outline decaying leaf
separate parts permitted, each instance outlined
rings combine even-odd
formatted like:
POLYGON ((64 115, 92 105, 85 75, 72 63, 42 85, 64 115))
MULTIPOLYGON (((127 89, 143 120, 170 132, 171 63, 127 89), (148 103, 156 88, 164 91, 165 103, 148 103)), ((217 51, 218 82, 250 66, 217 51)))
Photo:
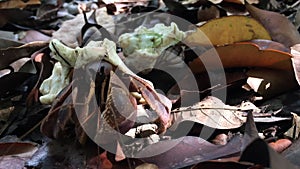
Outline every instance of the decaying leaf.
POLYGON ((11 143, 0 143, 0 156, 6 156, 10 155, 22 157, 30 157, 38 150, 37 145, 37 144, 29 142, 13 142, 11 143))
POLYGON ((211 161, 203 162, 196 165, 191 168, 194 169, 215 169, 219 168, 226 169, 263 169, 263 167, 257 167, 252 164, 248 163, 237 162, 231 161, 225 161, 213 160, 211 161))
POLYGON ((285 133, 285 135, 292 138, 297 139, 299 138, 300 130, 300 118, 297 114, 293 113, 291 113, 293 116, 293 124, 291 128, 285 133))
POLYGON ((263 46, 259 46, 260 44, 251 43, 247 42, 240 42, 232 44, 223 46, 216 47, 215 49, 210 49, 188 64, 194 73, 202 73, 205 69, 203 62, 204 60, 206 68, 215 69, 223 69, 216 66, 215 57, 219 57, 223 65, 223 68, 246 67, 256 67, 269 68, 289 71, 292 70, 292 65, 290 60, 292 56, 289 53, 271 49, 267 49, 263 46))
POLYGON ((247 72, 248 77, 249 76, 247 80, 247 84, 256 92, 261 95, 264 99, 270 98, 285 92, 289 91, 298 87, 298 85, 293 71, 287 71, 270 69, 266 69, 262 68, 263 69, 252 69, 247 72))
POLYGON ((188 35, 184 42, 189 45, 206 45, 210 44, 209 41, 214 45, 218 45, 231 44, 236 42, 245 41, 256 39, 271 39, 271 38, 267 30, 258 22, 254 19, 249 17, 243 16, 229 16, 225 17, 211 20, 199 27, 198 27, 196 31, 188 35))
POLYGON ((27 1, 21 0, 7 0, 9 1, 0 2, 0 9, 4 9, 17 8, 23 8, 27 6, 28 5, 37 5, 41 4, 40 0, 25 0, 27 1))
POLYGON ((284 16, 278 13, 264 10, 255 7, 255 6, 248 4, 245 5, 251 16, 259 21, 266 29, 270 34, 272 38, 272 40, 279 42, 289 47, 294 45, 300 43, 300 35, 299 33, 293 24, 284 16))
POLYGON ((240 111, 238 111, 238 108, 233 106, 225 105, 222 101, 215 97, 210 96, 190 107, 184 107, 177 109, 173 110, 174 114, 174 122, 172 126, 172 128, 177 128, 177 127, 181 122, 186 121, 191 121, 206 125, 212 128, 221 129, 229 129, 241 127, 245 119, 242 116, 243 113, 240 111))
POLYGON ((136 167, 135 169, 159 169, 156 165, 148 163, 143 163, 145 164, 142 164, 136 167))
POLYGON ((153 156, 154 157, 143 158, 144 161, 155 164, 162 169, 175 168, 179 168, 194 164, 200 162, 218 158, 228 155, 234 154, 240 152, 241 140, 240 136, 235 136, 226 146, 220 145, 215 145, 201 138, 197 137, 190 136, 186 136, 181 138, 163 141, 150 145, 142 150, 137 156, 147 156, 148 154, 152 154, 157 151, 158 153, 162 150, 168 150, 160 154, 153 156))
MULTIPOLYGON (((53 39, 58 39, 68 46, 72 48, 78 47, 79 46, 77 38, 80 37, 81 29, 84 25, 85 23, 84 19, 83 14, 78 14, 74 19, 70 20, 64 22, 59 30, 53 33, 53 39)), ((113 24, 113 20, 112 16, 108 15, 104 8, 99 8, 101 9, 97 9, 95 13, 96 17, 97 24, 101 25, 106 28, 111 33, 113 33, 115 28, 113 24)), ((90 15, 90 13, 88 13, 88 18, 90 15)))
POLYGON ((18 47, 11 47, 4 49, 0 49, 1 60, 0 65, 0 69, 4 69, 5 68, 10 64, 15 61, 21 58, 27 57, 30 58, 31 54, 32 54, 36 51, 47 46, 49 44, 46 42, 37 41, 35 42, 28 43, 18 47))
POLYGON ((275 142, 272 142, 268 144, 269 146, 277 152, 280 153, 282 152, 289 147, 292 143, 293 142, 288 139, 280 139, 275 142))
POLYGON ((222 2, 227 2, 241 4, 245 4, 245 1, 250 4, 258 4, 259 2, 259 0, 208 0, 211 2, 215 4, 218 4, 222 2))

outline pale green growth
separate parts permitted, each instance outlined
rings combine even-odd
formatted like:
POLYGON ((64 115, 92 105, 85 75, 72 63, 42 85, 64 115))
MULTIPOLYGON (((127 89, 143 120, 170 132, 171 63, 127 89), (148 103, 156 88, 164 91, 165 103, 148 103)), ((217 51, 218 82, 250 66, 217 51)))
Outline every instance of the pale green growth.
POLYGON ((68 76, 71 68, 77 68, 82 67, 91 62, 103 59, 104 55, 106 54, 106 50, 101 46, 103 42, 90 42, 86 47, 82 48, 77 47, 76 49, 73 49, 64 45, 64 44, 54 38, 50 43, 49 47, 51 50, 54 58, 59 61, 55 64, 53 69, 52 74, 48 79, 44 80, 39 89, 42 94, 44 95, 40 97, 41 103, 46 104, 51 104, 60 91, 70 83, 70 80, 68 76))
POLYGON ((153 68, 158 58, 162 53, 166 49, 171 46, 176 44, 181 41, 186 37, 186 32, 180 31, 175 23, 171 23, 170 27, 163 24, 157 24, 153 27, 148 29, 142 26, 137 28, 133 33, 128 33, 122 34, 119 38, 119 43, 123 50, 124 55, 126 56, 125 63, 128 66, 138 71, 140 71, 153 68))
POLYGON ((53 68, 52 74, 48 79, 44 80, 40 87, 40 92, 44 95, 40 97, 40 99, 41 103, 46 104, 51 104, 57 95, 64 87, 68 85, 70 80, 68 76, 69 70, 69 69, 64 66, 62 66, 60 62, 56 62, 53 68))
MULTIPOLYGON (((104 41, 91 41, 86 47, 82 48, 76 47, 78 48, 73 49, 66 46, 59 41, 55 39, 50 42, 50 48, 52 52, 54 58, 58 60, 53 69, 52 74, 48 79, 44 80, 39 90, 44 95, 40 97, 41 103, 46 104, 51 104, 57 95, 62 89, 68 85, 70 80, 68 74, 71 68, 79 68, 84 66, 89 63, 97 61, 103 59, 109 62, 125 73, 129 74, 136 77, 138 76, 129 69, 127 67, 117 54, 116 51, 116 45, 114 42, 104 38, 104 41)), ((153 84, 146 80, 143 80, 151 85, 153 84)))

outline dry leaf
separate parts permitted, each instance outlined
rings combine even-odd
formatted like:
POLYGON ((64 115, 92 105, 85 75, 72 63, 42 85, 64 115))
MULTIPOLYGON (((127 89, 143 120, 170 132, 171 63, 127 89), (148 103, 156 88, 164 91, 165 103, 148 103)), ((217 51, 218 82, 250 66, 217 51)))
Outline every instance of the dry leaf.
POLYGON ((291 113, 293 116, 293 124, 291 128, 286 132, 284 134, 289 137, 294 139, 298 139, 299 138, 300 130, 300 118, 297 114, 293 113, 291 113))
POLYGON ((245 4, 245 1, 250 4, 258 4, 259 2, 259 0, 207 0, 215 4, 218 4, 222 2, 227 2, 239 4, 245 4))
POLYGON ((32 54, 36 51, 47 46, 48 44, 47 42, 35 41, 37 42, 33 42, 25 44, 21 46, 15 47, 11 47, 4 49, 0 49, 1 60, 0 63, 0 69, 4 69, 5 68, 10 64, 15 61, 21 58, 27 57, 30 58, 31 54, 32 54))
POLYGON ((218 158, 240 152, 241 151, 240 146, 241 148, 242 141, 240 136, 236 136, 230 141, 229 141, 227 145, 215 145, 201 138, 197 137, 190 136, 186 136, 181 138, 163 141, 150 145, 142 150, 137 156, 146 156, 155 152, 159 152, 162 150, 166 150, 166 151, 157 155, 150 157, 141 159, 149 163, 152 163, 156 165, 161 169, 180 168, 197 163, 218 158))
POLYGON ((210 44, 207 38, 208 38, 213 45, 218 45, 231 44, 235 42, 246 41, 254 39, 271 39, 270 35, 262 25, 254 19, 244 16, 229 16, 225 17, 211 20, 201 26, 194 32, 188 35, 184 42, 189 45, 205 45, 210 44))
MULTIPOLYGON (((192 169, 251 169, 255 169, 250 167, 253 167, 253 164, 238 162, 228 161, 224 162, 217 160, 212 160, 214 161, 209 161, 200 163, 192 167, 192 169)), ((254 168, 257 169, 264 169, 262 168, 254 168)))
POLYGON ((210 96, 206 98, 190 107, 182 107, 173 111, 174 113, 174 123, 172 124, 172 128, 177 128, 177 127, 181 122, 186 121, 191 121, 202 124, 208 126, 212 128, 223 129, 229 129, 241 127, 245 120, 246 119, 242 117, 243 112, 239 111, 237 107, 226 105, 219 99, 215 97, 210 96))
POLYGON ((263 97, 263 99, 270 98, 285 92, 289 91, 298 87, 298 85, 294 75, 293 71, 287 71, 271 69, 259 68, 261 69, 252 69, 247 72, 248 77, 247 82, 247 83, 252 89, 263 97))
POLYGON ((18 34, 20 35, 19 40, 22 42, 27 43, 37 41, 46 41, 46 42, 50 41, 50 37, 38 31, 34 30, 27 30, 29 31, 24 31, 18 34))
POLYGON ((272 142, 268 144, 269 146, 277 152, 280 153, 282 152, 289 147, 292 143, 289 139, 280 139, 275 142, 272 142))
POLYGON ((260 9, 255 7, 255 6, 248 4, 245 5, 251 16, 256 19, 267 29, 270 34, 272 38, 272 40, 279 42, 289 47, 294 45, 300 43, 300 35, 299 33, 293 24, 284 16, 276 12, 273 12, 260 9))
POLYGON ((23 8, 27 6, 28 5, 37 5, 41 4, 40 0, 25 0, 27 1, 21 0, 7 0, 9 1, 0 2, 0 9, 4 9, 17 8, 23 8))
POLYGON ((244 42, 241 42, 233 44, 224 46, 220 46, 213 49, 207 51, 197 58, 192 61, 189 65, 191 69, 194 73, 200 73, 206 70, 204 66, 203 61, 205 61, 205 65, 207 69, 221 69, 225 68, 246 67, 259 67, 276 69, 289 71, 292 70, 292 65, 290 60, 292 56, 289 53, 271 49, 267 49, 263 46, 260 46, 254 43, 244 42), (215 58, 219 57, 224 67, 218 67, 215 58))
POLYGON ((142 164, 136 167, 135 169, 159 169, 155 164, 145 163, 143 164, 142 164))
MULTIPOLYGON (((74 19, 63 22, 62 26, 59 30, 53 33, 53 39, 57 39, 64 43, 66 45, 72 48, 78 47, 79 45, 77 39, 80 35, 81 29, 84 25, 85 24, 83 14, 78 14, 74 19)), ((115 28, 113 24, 114 22, 112 16, 108 15, 104 8, 101 8, 96 10, 96 16, 97 24, 101 25, 106 28, 111 33, 113 33, 115 28)), ((91 13, 87 13, 88 17, 92 14, 91 13)))
POLYGON ((0 156, 6 156, 11 155, 25 158, 26 157, 30 157, 38 150, 37 145, 37 144, 29 142, 14 142, 10 143, 0 143, 0 156))

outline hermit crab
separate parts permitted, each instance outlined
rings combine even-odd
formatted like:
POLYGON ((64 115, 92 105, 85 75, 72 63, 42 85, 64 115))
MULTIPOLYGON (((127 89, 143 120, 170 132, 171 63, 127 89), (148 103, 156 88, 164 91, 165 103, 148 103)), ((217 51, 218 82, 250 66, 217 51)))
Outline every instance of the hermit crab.
POLYGON ((164 133, 170 125, 170 121, 171 101, 163 95, 156 92, 151 82, 138 76, 129 69, 120 58, 116 52, 116 47, 115 43, 107 39, 96 42, 91 42, 86 46, 82 48, 78 47, 74 49, 68 47, 59 41, 55 39, 51 41, 49 46, 54 56, 52 57, 59 61, 54 65, 53 74, 41 84, 40 91, 44 95, 40 97, 40 101, 45 104, 52 102, 52 107, 41 126, 41 131, 48 136, 52 138, 57 138, 66 129, 69 124, 75 125, 77 136, 82 144, 86 138, 84 130, 93 130, 95 137, 102 131, 107 130, 103 128, 103 123, 118 131, 123 134, 129 130, 134 125, 137 112, 137 105, 141 104, 156 112, 157 116, 153 123, 157 124, 157 134, 164 133))

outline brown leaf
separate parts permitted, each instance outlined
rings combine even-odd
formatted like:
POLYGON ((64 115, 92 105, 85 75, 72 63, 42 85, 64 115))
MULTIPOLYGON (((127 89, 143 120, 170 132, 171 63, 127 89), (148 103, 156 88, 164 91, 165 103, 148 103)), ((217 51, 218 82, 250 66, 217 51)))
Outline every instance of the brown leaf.
POLYGON ((245 5, 251 16, 257 20, 267 29, 271 36, 273 40, 281 43, 288 47, 292 46, 298 43, 300 43, 300 35, 299 33, 293 24, 284 16, 278 13, 264 10, 255 7, 255 6, 248 4, 245 5))
MULTIPOLYGON (((78 47, 79 45, 77 38, 80 37, 81 29, 84 25, 85 24, 83 14, 78 14, 75 18, 64 22, 59 30, 53 33, 53 39, 57 39, 59 40, 68 46, 72 48, 78 47)), ((108 28, 108 31, 113 32, 114 32, 113 20, 112 16, 108 15, 105 10, 104 11, 102 7, 101 9, 97 9, 95 12, 97 24, 101 25, 106 28, 108 28)), ((90 14, 91 13, 88 14, 88 18, 90 14)))
POLYGON ((237 162, 227 162, 211 161, 206 161, 208 162, 203 162, 196 165, 191 168, 194 169, 215 169, 219 168, 224 169, 263 169, 263 167, 259 168, 254 168, 253 164, 237 162))
POLYGON ((37 73, 39 73, 39 77, 35 85, 27 97, 26 101, 26 105, 29 106, 30 106, 34 103, 40 102, 39 101, 39 88, 43 81, 49 77, 51 75, 53 67, 53 63, 49 60, 51 60, 49 49, 49 48, 46 47, 32 54, 32 59, 34 63, 37 70, 37 73))
POLYGON ((178 109, 173 110, 175 122, 172 124, 172 128, 176 128, 181 122, 186 121, 192 121, 198 123, 203 124, 212 128, 221 129, 229 129, 241 127, 244 122, 245 118, 242 118, 242 112, 237 110, 239 109, 236 107, 226 105, 220 100, 218 98, 209 96, 198 103, 190 107, 182 107, 178 109))
POLYGON ((40 129, 43 134, 50 138, 58 138, 58 137, 64 130, 67 124, 70 122, 72 114, 73 114, 72 109, 70 103, 72 103, 72 95, 69 94, 72 92, 72 83, 71 83, 61 91, 54 101, 50 110, 48 114, 42 122, 41 125, 40 129))
POLYGON ((280 153, 282 152, 289 147, 292 143, 289 139, 280 139, 275 142, 272 142, 268 144, 269 146, 277 152, 280 153))
POLYGON ((4 37, 1 36, 0 41, 0 49, 11 47, 17 47, 23 45, 24 43, 18 41, 14 41, 16 40, 10 38, 4 37))
POLYGON ((48 42, 50 41, 50 37, 38 31, 34 30, 29 30, 25 32, 22 33, 24 34, 21 38, 20 36, 20 41, 26 43, 37 41, 43 41, 48 42))
POLYGON ((27 1, 21 0, 7 0, 9 1, 0 2, 0 9, 4 9, 17 8, 23 8, 27 6, 28 5, 37 5, 41 4, 40 0, 25 0, 27 1))
POLYGON ((22 157, 30 157, 36 152, 38 148, 37 149, 37 144, 28 142, 14 142, 10 143, 0 143, 0 156, 6 156, 10 155, 22 157))
POLYGON ((259 67, 276 69, 289 71, 292 70, 292 65, 290 60, 292 56, 288 53, 277 50, 265 48, 264 46, 258 46, 261 44, 257 44, 246 42, 240 42, 232 44, 218 47, 209 50, 204 53, 197 58, 192 61, 189 65, 191 69, 194 73, 200 73, 206 70, 205 69, 203 62, 204 60, 206 68, 211 69, 218 69, 240 67, 259 67), (219 66, 216 62, 216 57, 219 57, 224 67, 217 67, 219 66))
POLYGON ((43 42, 37 41, 38 42, 33 42, 17 47, 12 47, 4 49, 0 49, 1 62, 0 63, 0 69, 4 69, 5 68, 10 64, 15 61, 21 58, 28 57, 30 58, 31 54, 40 49, 47 46, 48 44, 47 42, 43 42))
POLYGON ((253 39, 271 39, 269 34, 261 24, 254 19, 244 16, 229 16, 225 17, 211 20, 206 23, 198 28, 197 31, 192 33, 188 35, 184 42, 189 45, 208 45, 212 43, 214 45, 218 45, 231 44, 236 42, 252 40, 253 39))
POLYGON ((161 169, 174 168, 179 168, 201 162, 222 157, 228 155, 234 154, 240 152, 241 142, 241 138, 238 136, 234 137, 228 144, 224 146, 214 145, 203 139, 198 137, 186 136, 181 138, 164 141, 161 141, 155 144, 150 145, 142 150, 137 156, 147 156, 156 152, 160 152, 163 150, 167 150, 164 152, 159 154, 152 157, 143 158, 144 161, 155 164, 161 169))

